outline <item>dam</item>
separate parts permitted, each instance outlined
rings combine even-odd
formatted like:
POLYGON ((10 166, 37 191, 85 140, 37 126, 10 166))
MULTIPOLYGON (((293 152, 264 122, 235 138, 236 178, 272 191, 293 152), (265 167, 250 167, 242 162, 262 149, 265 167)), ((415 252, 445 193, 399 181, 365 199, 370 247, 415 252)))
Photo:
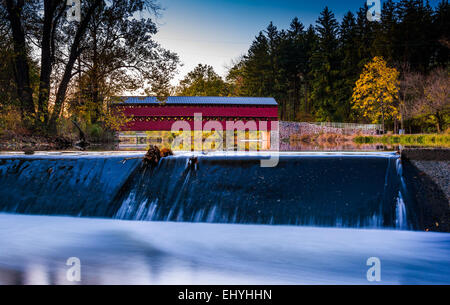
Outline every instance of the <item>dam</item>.
POLYGON ((143 153, 49 153, 30 156, 9 154, 0 156, 0 284, 70 284, 65 278, 65 261, 70 257, 78 257, 85 266, 81 284, 243 284, 248 282, 262 284, 366 284, 367 258, 379 256, 383 267, 382 284, 450 284, 450 238, 447 233, 424 232, 422 209, 416 201, 404 172, 401 157, 392 151, 371 153, 280 153, 278 165, 272 168, 260 167, 261 159, 273 157, 272 153, 220 153, 202 154, 182 153, 162 159, 156 166, 145 166, 142 161, 143 153))
POLYGON ((373 154, 309 154, 300 155, 288 154, 280 155, 278 165, 273 168, 260 167, 261 156, 251 155, 224 156, 220 155, 198 155, 194 167, 190 163, 192 156, 182 155, 162 159, 156 167, 145 166, 139 159, 130 159, 125 156, 80 156, 0 158, 0 211, 10 213, 111 218, 133 220, 251 224, 291 225, 333 227, 418 229, 413 202, 408 202, 408 193, 402 181, 399 156, 395 154, 373 154))

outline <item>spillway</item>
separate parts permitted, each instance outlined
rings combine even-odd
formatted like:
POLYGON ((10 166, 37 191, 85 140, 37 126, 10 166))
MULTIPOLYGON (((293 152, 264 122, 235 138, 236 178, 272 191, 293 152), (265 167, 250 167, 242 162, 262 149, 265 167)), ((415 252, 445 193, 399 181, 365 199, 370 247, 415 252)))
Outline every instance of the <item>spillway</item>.
POLYGON ((80 284, 375 284, 450 284, 449 267, 450 239, 448 233, 423 232, 423 208, 416 201, 416 189, 410 188, 411 174, 407 163, 402 164, 400 156, 394 153, 281 153, 277 167, 261 167, 261 160, 275 155, 218 153, 205 155, 185 153, 162 159, 157 166, 145 166, 141 160, 143 154, 103 153, 71 154, 56 153, 36 156, 0 155, 0 284, 74 284, 67 279, 67 259, 74 257, 79 259, 82 267, 80 284), (381 261, 381 282, 369 282, 367 260, 374 257, 381 261))
POLYGON ((128 220, 283 225, 360 228, 381 228, 418 229, 414 204, 411 200, 403 180, 399 156, 393 153, 353 154, 324 154, 280 154, 277 167, 265 168, 260 166, 261 155, 197 155, 194 164, 190 154, 165 158, 155 167, 144 166, 139 159, 127 159, 128 155, 32 156, 1 156, 0 161, 0 212, 24 214, 112 218, 128 220))

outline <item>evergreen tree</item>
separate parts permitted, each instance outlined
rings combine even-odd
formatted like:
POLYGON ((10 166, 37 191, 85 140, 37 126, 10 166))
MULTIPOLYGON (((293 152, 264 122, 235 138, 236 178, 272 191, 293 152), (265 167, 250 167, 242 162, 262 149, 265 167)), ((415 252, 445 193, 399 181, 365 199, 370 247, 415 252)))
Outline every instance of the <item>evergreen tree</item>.
POLYGON ((266 30, 266 33, 268 45, 269 72, 267 76, 268 84, 269 91, 274 92, 278 91, 280 89, 277 81, 278 65, 278 58, 277 58, 280 39, 279 33, 276 27, 275 27, 271 21, 266 30))
POLYGON ((273 96, 279 101, 280 120, 325 121, 362 121, 351 106, 353 88, 364 67, 375 57, 383 57, 390 66, 394 66, 403 74, 403 67, 410 67, 413 72, 420 72, 424 75, 435 67, 448 65, 448 55, 450 43, 449 30, 449 11, 448 0, 442 0, 434 12, 427 1, 415 0, 397 2, 392 0, 388 0, 383 4, 381 20, 373 23, 367 19, 368 6, 364 5, 355 14, 348 12, 344 17, 340 26, 331 11, 327 7, 322 11, 315 27, 309 26, 307 31, 298 18, 294 18, 287 30, 278 30, 272 23, 255 38, 247 54, 230 69, 227 79, 231 84, 234 94, 249 96, 273 96))
POLYGON ((403 0, 398 3, 397 11, 398 17, 400 21, 398 25, 398 32, 399 38, 396 43, 399 50, 397 60, 402 63, 409 63, 412 69, 418 71, 425 72, 429 70, 430 63, 432 52, 431 46, 433 45, 432 22, 432 8, 421 0, 403 0))
POLYGON ((288 114, 289 120, 296 120, 296 114, 300 111, 302 91, 302 77, 305 72, 305 67, 307 64, 307 55, 305 51, 304 34, 304 25, 296 18, 294 18, 287 33, 282 32, 283 38, 280 44, 280 54, 279 58, 280 68, 280 80, 282 84, 285 84, 286 99, 288 100, 288 114))
POLYGON ((340 29, 340 56, 342 59, 341 63, 340 76, 338 82, 339 82, 337 96, 339 104, 336 110, 336 118, 342 121, 346 121, 350 119, 351 107, 351 98, 354 85, 360 73, 359 65, 359 59, 357 51, 354 46, 355 42, 355 36, 356 20, 354 14, 349 11, 344 17, 340 29))
POLYGON ((356 19, 355 32, 355 47, 358 53, 359 61, 359 68, 362 70, 365 65, 370 61, 373 55, 374 51, 372 47, 374 39, 374 22, 369 21, 367 17, 368 8, 366 4, 358 10, 356 19))
POLYGON ((334 15, 327 6, 321 13, 317 22, 316 30, 318 34, 318 42, 315 51, 313 52, 311 66, 312 64, 312 91, 311 95, 313 102, 316 118, 321 121, 333 121, 335 117, 337 105, 337 81, 339 77, 339 72, 338 35, 339 27, 334 15))
POLYGON ((385 2, 384 1, 381 13, 381 22, 376 25, 376 31, 373 44, 374 53, 378 56, 382 56, 387 62, 392 64, 396 55, 395 52, 396 51, 395 46, 397 43, 397 32, 398 20, 396 12, 396 5, 393 0, 389 0, 385 2))
POLYGON ((245 66, 244 77, 243 94, 250 96, 269 96, 271 93, 268 79, 271 72, 270 65, 268 40, 262 31, 260 32, 253 42, 249 49, 248 53, 244 58, 245 66))
POLYGON ((442 0, 437 7, 433 17, 433 28, 432 33, 434 33, 434 45, 435 51, 432 63, 438 66, 448 65, 449 61, 450 41, 450 6, 448 0, 442 0))
POLYGON ((312 117, 311 92, 312 61, 314 51, 316 50, 318 42, 318 37, 313 26, 311 24, 305 34, 304 45, 305 52, 306 56, 306 60, 304 68, 302 72, 302 76, 304 87, 304 112, 307 117, 312 117))

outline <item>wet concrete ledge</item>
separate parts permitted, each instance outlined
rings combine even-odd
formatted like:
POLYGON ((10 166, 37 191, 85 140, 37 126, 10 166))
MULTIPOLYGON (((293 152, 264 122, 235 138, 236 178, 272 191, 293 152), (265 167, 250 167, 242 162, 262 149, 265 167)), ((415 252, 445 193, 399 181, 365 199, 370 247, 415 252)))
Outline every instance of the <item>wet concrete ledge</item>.
POLYGON ((402 158, 410 160, 423 161, 450 161, 450 148, 411 148, 402 150, 402 158))
POLYGON ((408 149, 402 151, 403 173, 408 187, 411 191, 414 200, 417 205, 419 213, 418 217, 420 224, 425 230, 444 232, 450 232, 450 149, 424 149, 408 149))

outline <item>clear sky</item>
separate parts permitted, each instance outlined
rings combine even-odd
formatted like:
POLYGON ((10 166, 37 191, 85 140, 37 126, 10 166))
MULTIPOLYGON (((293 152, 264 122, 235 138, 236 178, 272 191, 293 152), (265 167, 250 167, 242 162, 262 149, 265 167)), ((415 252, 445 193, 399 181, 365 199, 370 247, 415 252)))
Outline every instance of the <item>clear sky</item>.
POLYGON ((184 66, 180 68, 179 73, 174 84, 199 63, 208 64, 214 67, 215 71, 224 76, 226 72, 226 66, 229 66, 232 60, 246 53, 255 36, 272 21, 280 29, 288 28, 291 20, 297 16, 305 26, 314 24, 323 8, 327 6, 334 12, 339 21, 348 10, 355 13, 366 1, 362 0, 224 0, 158 0, 164 10, 161 17, 157 21, 159 32, 155 38, 162 46, 175 52, 179 55, 184 66))

